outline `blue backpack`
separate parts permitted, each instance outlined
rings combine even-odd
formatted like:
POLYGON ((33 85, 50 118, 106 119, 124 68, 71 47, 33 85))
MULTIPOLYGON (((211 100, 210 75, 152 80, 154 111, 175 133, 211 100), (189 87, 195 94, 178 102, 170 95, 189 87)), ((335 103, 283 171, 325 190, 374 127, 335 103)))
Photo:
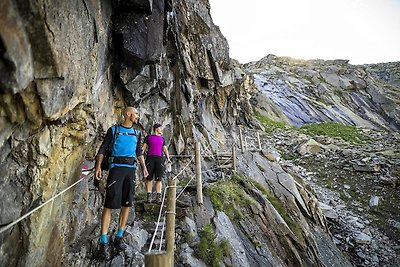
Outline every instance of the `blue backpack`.
MULTIPOLYGON (((112 155, 112 152, 114 148, 116 141, 116 140, 120 133, 120 129, 119 124, 117 124, 113 126, 114 130, 113 131, 113 136, 112 141, 107 149, 105 153, 104 158, 101 164, 101 169, 104 170, 109 170, 110 164, 111 163, 128 163, 127 160, 129 160, 129 164, 133 164, 130 162, 132 161, 133 163, 134 159, 125 159, 128 157, 120 157, 112 155)), ((133 134, 128 134, 131 135, 135 135, 137 139, 140 134, 140 131, 136 129, 133 129, 133 134)))

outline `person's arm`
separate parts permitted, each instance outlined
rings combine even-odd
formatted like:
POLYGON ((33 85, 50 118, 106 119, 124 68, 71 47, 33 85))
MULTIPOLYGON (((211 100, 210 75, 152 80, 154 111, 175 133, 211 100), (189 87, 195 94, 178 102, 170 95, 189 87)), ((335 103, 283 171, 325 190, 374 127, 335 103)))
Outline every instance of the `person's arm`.
POLYGON ((163 151, 166 156, 168 162, 171 162, 169 153, 167 148, 164 144, 163 149, 163 151))
MULTIPOLYGON (((141 136, 142 135, 139 135, 137 140, 136 153, 137 158, 142 168, 142 170, 144 177, 147 177, 148 175, 147 167, 146 166, 142 151, 141 136)), ((143 146, 147 144, 145 143, 143 143, 143 146)))
POLYGON ((143 155, 142 155, 138 157, 139 162, 142 168, 144 178, 145 177, 147 177, 149 175, 148 172, 145 162, 143 155))
POLYGON ((95 177, 98 181, 99 180, 103 177, 102 176, 101 164, 104 158, 105 153, 106 155, 107 148, 108 150, 112 141, 112 131, 111 127, 110 127, 107 132, 105 137, 96 157, 95 168, 95 177))
POLYGON ((163 138, 163 148, 162 148, 165 155, 167 159, 167 162, 171 162, 170 157, 165 141, 164 136, 163 138))
POLYGON ((146 152, 146 150, 148 147, 148 135, 147 135, 144 140, 142 147, 142 154, 146 152))
POLYGON ((142 152, 145 152, 148 146, 147 143, 143 143, 142 148, 142 152))

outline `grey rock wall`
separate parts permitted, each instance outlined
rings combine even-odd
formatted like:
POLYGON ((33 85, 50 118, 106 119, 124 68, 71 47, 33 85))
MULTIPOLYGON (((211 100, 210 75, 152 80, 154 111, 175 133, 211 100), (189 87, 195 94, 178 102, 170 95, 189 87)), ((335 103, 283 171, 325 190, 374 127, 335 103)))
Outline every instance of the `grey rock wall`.
MULTIPOLYGON (((6 225, 15 220, 76 181, 79 177, 81 165, 85 157, 93 157, 97 143, 97 132, 102 132, 105 126, 115 119, 111 84, 110 44, 111 36, 109 26, 111 22, 112 8, 110 1, 78 1, 7 1, 1 1, 0 42, 1 46, 0 65, 1 80, 0 91, 0 144, 1 162, 0 197, 2 201, 0 212, 0 225, 6 225)), ((87 190, 81 189, 84 197, 80 205, 73 204, 73 190, 55 200, 0 236, 1 242, 0 256, 2 263, 11 266, 52 266, 59 265, 63 258, 65 247, 69 239, 81 231, 87 221, 92 221, 97 213, 81 213, 88 195, 87 190), (70 211, 76 208, 75 212, 80 218, 77 224, 69 224, 71 217, 70 211)))
MULTIPOLYGON (((205 95, 209 100, 206 108, 213 111, 213 91, 217 89, 223 74, 230 66, 226 41, 212 21, 209 12, 209 5, 195 1, 86 1, 33 1, 5 0, 0 3, 0 149, 1 160, 0 199, 0 225, 6 225, 36 207, 74 182, 79 178, 82 161, 86 159, 93 160, 101 138, 109 126, 121 119, 121 110, 127 105, 137 106, 141 114, 141 126, 146 133, 154 122, 162 122, 166 129, 165 134, 171 146, 171 152, 183 153, 193 145, 193 131, 197 117, 198 105, 205 95)), ((74 242, 83 230, 97 222, 102 196, 90 194, 91 186, 82 184, 58 198, 0 236, 0 255, 2 262, 10 265, 29 266, 57 265, 61 262, 68 242, 74 242)), ((235 99, 227 99, 227 95, 236 95, 230 90, 222 90, 218 97, 223 99, 220 105, 231 106, 228 102, 236 103, 235 99)), ((200 115, 214 120, 215 112, 200 115)), ((234 122, 236 117, 229 116, 229 121, 234 122)), ((229 113, 235 114, 235 104, 229 113)), ((229 85, 234 89, 234 80, 229 85)))
POLYGON ((258 88, 261 93, 255 98, 255 102, 260 103, 259 108, 260 112, 278 120, 286 121, 295 126, 326 121, 333 121, 344 124, 361 126, 370 128, 400 130, 400 118, 399 101, 400 97, 399 76, 400 63, 389 63, 355 66, 344 60, 325 61, 321 60, 311 60, 307 61, 269 55, 259 61, 246 64, 246 69, 253 77, 258 88))

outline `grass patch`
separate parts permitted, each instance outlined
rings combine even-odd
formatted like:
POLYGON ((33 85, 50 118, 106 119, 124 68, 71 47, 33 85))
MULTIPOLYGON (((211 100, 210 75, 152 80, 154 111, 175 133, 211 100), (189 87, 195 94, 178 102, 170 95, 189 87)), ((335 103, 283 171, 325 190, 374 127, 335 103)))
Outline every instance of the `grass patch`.
POLYGON ((230 249, 228 242, 225 240, 218 242, 216 240, 216 234, 214 233, 210 224, 206 224, 199 234, 200 238, 200 242, 198 246, 195 251, 195 256, 205 262, 207 266, 218 267, 223 258, 229 255, 230 249))
POLYGON ((262 166, 258 164, 257 165, 258 169, 262 172, 265 172, 265 168, 262 166))
POLYGON ((156 211, 148 211, 143 214, 143 220, 146 222, 153 222, 157 220, 158 218, 158 212, 156 211))
POLYGON ((232 174, 230 177, 231 180, 234 181, 239 184, 243 182, 244 181, 244 177, 241 176, 237 174, 232 174))
POLYGON ((145 192, 139 192, 141 193, 136 193, 135 198, 136 201, 145 200, 147 197, 147 193, 145 192))
POLYGON ((285 208, 281 201, 273 195, 270 191, 257 181, 253 179, 246 178, 236 174, 230 176, 230 180, 221 180, 215 183, 206 190, 206 194, 210 197, 212 203, 215 209, 225 212, 230 219, 234 221, 242 219, 243 217, 242 209, 247 206, 253 205, 253 201, 245 192, 242 186, 238 185, 239 184, 249 188, 250 184, 253 185, 264 194, 292 231, 298 238, 302 239, 302 227, 292 219, 290 217, 287 213, 285 208))
POLYGON ((205 194, 209 196, 212 203, 215 209, 225 212, 231 220, 239 220, 243 218, 242 208, 246 206, 251 205, 252 203, 250 198, 239 185, 234 182, 239 181, 243 178, 237 175, 232 175, 230 180, 221 180, 215 183, 206 190, 205 194))
POLYGON ((282 150, 278 152, 281 154, 281 158, 285 160, 294 160, 298 158, 298 155, 294 153, 288 151, 282 150))
POLYGON ((340 199, 341 199, 347 203, 347 202, 349 199, 345 193, 343 192, 345 191, 340 191, 339 194, 340 199))
POLYGON ((286 223, 293 232, 298 238, 302 239, 302 229, 300 225, 291 219, 287 213, 285 208, 281 201, 277 198, 270 192, 266 188, 256 181, 252 179, 248 180, 259 190, 263 193, 281 216, 286 223))
POLYGON ((330 180, 328 180, 325 186, 327 187, 325 188, 332 189, 333 189, 333 182, 330 180))
POLYGON ((258 248, 256 247, 261 247, 261 243, 257 240, 256 239, 252 239, 252 243, 254 246, 254 247, 258 248))
POLYGON ((317 101, 325 105, 326 106, 330 106, 333 104, 329 102, 328 102, 322 98, 317 98, 317 101))
POLYGON ((193 242, 194 238, 193 234, 190 232, 189 231, 186 235, 186 242, 190 244, 193 242))
POLYGON ((189 179, 179 179, 177 185, 177 186, 182 187, 186 186, 189 181, 189 179))
POLYGON ((344 125, 334 122, 322 122, 324 123, 311 124, 305 125, 300 128, 299 127, 299 131, 311 136, 315 136, 320 135, 326 136, 334 138, 340 138, 348 142, 357 143, 369 140, 360 130, 353 126, 344 125))
POLYGON ((256 116, 257 120, 264 126, 266 134, 267 133, 269 133, 275 130, 276 129, 284 129, 289 126, 284 122, 275 121, 269 118, 270 117, 262 116, 261 114, 257 113, 256 116))

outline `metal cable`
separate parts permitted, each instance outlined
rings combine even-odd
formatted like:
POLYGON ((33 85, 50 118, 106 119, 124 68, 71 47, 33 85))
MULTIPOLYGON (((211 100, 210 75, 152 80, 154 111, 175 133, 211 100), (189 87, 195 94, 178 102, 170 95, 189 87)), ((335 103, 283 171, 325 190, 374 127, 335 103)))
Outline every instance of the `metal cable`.
POLYGON ((0 234, 4 232, 12 227, 21 221, 29 216, 33 213, 40 209, 44 206, 69 190, 82 181, 87 178, 90 172, 94 171, 93 170, 93 169, 89 170, 85 170, 85 172, 88 172, 88 174, 87 174, 71 185, 67 188, 63 190, 43 203, 26 214, 22 216, 16 220, 1 228, 0 230, 0 234))

